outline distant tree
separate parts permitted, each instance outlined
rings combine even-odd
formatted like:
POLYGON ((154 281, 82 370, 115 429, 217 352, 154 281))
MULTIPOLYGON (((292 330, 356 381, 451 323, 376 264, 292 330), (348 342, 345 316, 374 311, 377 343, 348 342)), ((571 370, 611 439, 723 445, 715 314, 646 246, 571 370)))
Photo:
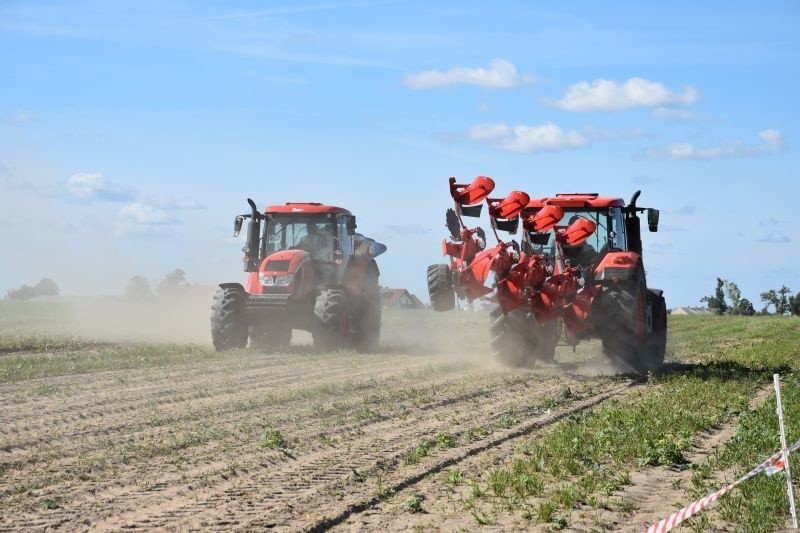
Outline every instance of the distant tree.
POLYGON ((765 303, 765 307, 762 310, 762 314, 769 314, 769 306, 772 305, 775 309, 775 314, 781 316, 791 313, 794 299, 791 295, 791 290, 784 285, 778 290, 771 289, 760 294, 761 300, 765 303))
POLYGON ((42 278, 33 288, 37 296, 57 296, 59 293, 59 289, 56 283, 52 279, 48 278, 42 278))
POLYGON ((734 313, 733 307, 731 310, 731 314, 748 316, 752 316, 756 314, 756 311, 752 303, 748 299, 744 298, 739 301, 734 313))
POLYGON ((125 288, 125 297, 130 300, 137 301, 145 301, 151 299, 153 295, 148 281, 146 278, 137 275, 131 278, 125 288))
POLYGON ((6 298, 10 300, 27 300, 39 296, 57 296, 59 292, 59 289, 56 283, 50 278, 42 278, 36 285, 32 287, 26 284, 16 289, 8 290, 6 298))
POLYGON ((707 303, 708 308, 714 310, 716 314, 721 315, 727 311, 728 307, 725 298, 723 288, 726 282, 720 278, 717 278, 717 286, 714 295, 704 297, 699 301, 707 303))
POLYGON ((800 315, 800 291, 794 296, 789 298, 790 311, 792 315, 800 315))
POLYGON ((741 297, 741 292, 736 283, 726 280, 724 280, 724 292, 730 302, 728 306, 728 314, 750 316, 754 315, 756 312, 751 302, 747 299, 741 297))
POLYGON ((724 279, 724 290, 725 294, 730 302, 729 308, 731 314, 736 314, 735 312, 739 307, 742 299, 741 292, 736 283, 724 279))
POLYGON ((790 301, 792 297, 791 294, 791 290, 784 285, 778 291, 778 300, 779 304, 776 310, 776 314, 782 315, 791 314, 791 306, 790 301))
POLYGON ((164 279, 159 283, 157 291, 160 296, 173 294, 188 285, 185 278, 185 272, 181 269, 176 269, 166 275, 164 279))
POLYGON ((24 283, 22 286, 16 289, 8 290, 6 298, 10 300, 27 300, 32 298, 36 296, 34 288, 24 283))

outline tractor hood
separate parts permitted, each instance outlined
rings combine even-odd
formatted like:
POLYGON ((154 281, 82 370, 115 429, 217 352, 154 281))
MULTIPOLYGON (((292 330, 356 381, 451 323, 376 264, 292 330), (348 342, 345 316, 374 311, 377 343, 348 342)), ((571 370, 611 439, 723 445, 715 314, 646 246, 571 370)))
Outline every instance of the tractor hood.
POLYGON ((304 263, 311 260, 310 254, 303 250, 296 249, 294 250, 285 250, 274 253, 265 258, 259 268, 259 274, 276 275, 288 273, 293 273, 304 263))
POLYGON ((260 264, 257 276, 252 275, 248 283, 247 291, 252 294, 275 293, 284 293, 302 296, 314 283, 314 268, 304 268, 312 266, 312 260, 310 254, 302 250, 284 250, 272 254, 265 258, 260 264))

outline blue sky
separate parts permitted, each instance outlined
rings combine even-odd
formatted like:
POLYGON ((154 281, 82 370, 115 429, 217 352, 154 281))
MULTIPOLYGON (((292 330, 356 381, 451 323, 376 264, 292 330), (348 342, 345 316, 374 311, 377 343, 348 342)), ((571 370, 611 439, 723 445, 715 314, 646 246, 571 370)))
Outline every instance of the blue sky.
POLYGON ((425 266, 439 261, 449 175, 467 181, 480 174, 494 177, 500 194, 517 188, 539 197, 561 192, 590 191, 627 198, 641 188, 640 204, 662 209, 661 231, 645 235, 645 261, 650 285, 664 288, 669 306, 694 305, 713 290, 716 275, 734 281, 759 308, 759 292, 785 284, 800 292, 797 141, 800 137, 800 5, 795 2, 573 2, 556 7, 543 2, 196 2, 0 2, 0 292, 50 275, 69 294, 121 293, 130 276, 144 274, 154 283, 175 267, 184 269, 190 281, 204 283, 241 280, 240 243, 230 236, 233 215, 246 211, 246 196, 262 204, 309 200, 341 205, 358 214, 360 230, 386 243, 390 250, 380 258, 383 284, 425 295, 425 266))

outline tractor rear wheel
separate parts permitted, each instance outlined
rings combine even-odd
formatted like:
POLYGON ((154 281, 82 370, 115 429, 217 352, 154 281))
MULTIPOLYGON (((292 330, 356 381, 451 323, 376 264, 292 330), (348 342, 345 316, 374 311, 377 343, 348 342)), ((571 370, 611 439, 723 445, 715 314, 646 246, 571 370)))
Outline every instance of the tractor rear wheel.
POLYGON ((274 352, 289 347, 291 340, 291 330, 288 325, 280 322, 270 322, 272 323, 258 324, 251 325, 249 329, 250 347, 263 352, 274 352))
POLYGON ((363 302, 360 312, 353 318, 354 326, 354 346, 361 352, 371 352, 377 349, 380 336, 382 307, 378 272, 371 268, 365 274, 363 291, 363 302))
POLYGON ((631 280, 619 282, 615 285, 607 287, 602 296, 602 320, 601 337, 604 350, 610 357, 620 360, 629 365, 634 371, 642 371, 645 365, 643 360, 647 358, 646 290, 642 276, 637 274, 631 280))
POLYGON ((553 361, 557 339, 556 321, 549 321, 543 324, 538 324, 526 308, 521 307, 504 314, 501 305, 497 304, 490 311, 490 344, 494 355, 505 364, 516 367, 532 367, 535 361, 553 361))
POLYGON ((427 270, 427 281, 430 300, 434 310, 439 311, 447 311, 452 310, 455 306, 455 294, 453 286, 453 279, 452 272, 448 264, 437 264, 435 265, 430 265, 427 270))
POLYGON ((312 333, 314 346, 317 350, 326 351, 336 350, 345 346, 348 338, 350 324, 348 300, 345 291, 336 289, 322 290, 316 301, 314 313, 320 321, 312 333))
POLYGON ((217 351, 238 348, 243 348, 247 345, 248 329, 245 314, 247 293, 240 287, 228 287, 218 289, 213 299, 211 313, 211 332, 213 345, 217 351))

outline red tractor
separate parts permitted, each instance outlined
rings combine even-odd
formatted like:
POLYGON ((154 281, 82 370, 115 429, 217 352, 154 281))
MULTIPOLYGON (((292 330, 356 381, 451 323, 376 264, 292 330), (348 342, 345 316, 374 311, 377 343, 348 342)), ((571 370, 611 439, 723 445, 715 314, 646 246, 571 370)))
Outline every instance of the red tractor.
MULTIPOLYGON (((565 194, 530 200, 515 221, 522 221, 523 231, 520 245, 500 242, 484 270, 494 271, 494 306, 491 312, 491 340, 493 351, 503 360, 513 365, 528 366, 537 360, 552 361, 559 336, 557 322, 563 323, 564 337, 573 345, 581 339, 599 337, 607 354, 625 362, 633 369, 640 371, 658 368, 663 362, 666 343, 666 307, 662 291, 647 287, 643 263, 639 213, 646 210, 636 206, 639 190, 627 205, 619 198, 602 197, 596 194, 565 194), (510 247, 519 251, 510 264, 501 251, 510 247)), ((648 224, 651 231, 657 231, 658 210, 648 209, 648 224)), ((494 216, 490 201, 490 219, 494 216)))
POLYGON ((310 330, 316 348, 327 350, 350 346, 365 352, 376 348, 380 334, 381 310, 379 271, 375 258, 386 250, 386 246, 356 232, 356 218, 346 209, 314 203, 291 203, 269 206, 261 214, 252 200, 248 199, 252 213, 237 216, 234 223, 234 236, 238 235, 245 219, 249 219, 244 254, 244 271, 249 273, 246 286, 236 283, 222 283, 214 297, 211 313, 212 342, 217 350, 246 347, 249 339, 251 347, 264 350, 274 350, 288 347, 292 329, 310 330))

